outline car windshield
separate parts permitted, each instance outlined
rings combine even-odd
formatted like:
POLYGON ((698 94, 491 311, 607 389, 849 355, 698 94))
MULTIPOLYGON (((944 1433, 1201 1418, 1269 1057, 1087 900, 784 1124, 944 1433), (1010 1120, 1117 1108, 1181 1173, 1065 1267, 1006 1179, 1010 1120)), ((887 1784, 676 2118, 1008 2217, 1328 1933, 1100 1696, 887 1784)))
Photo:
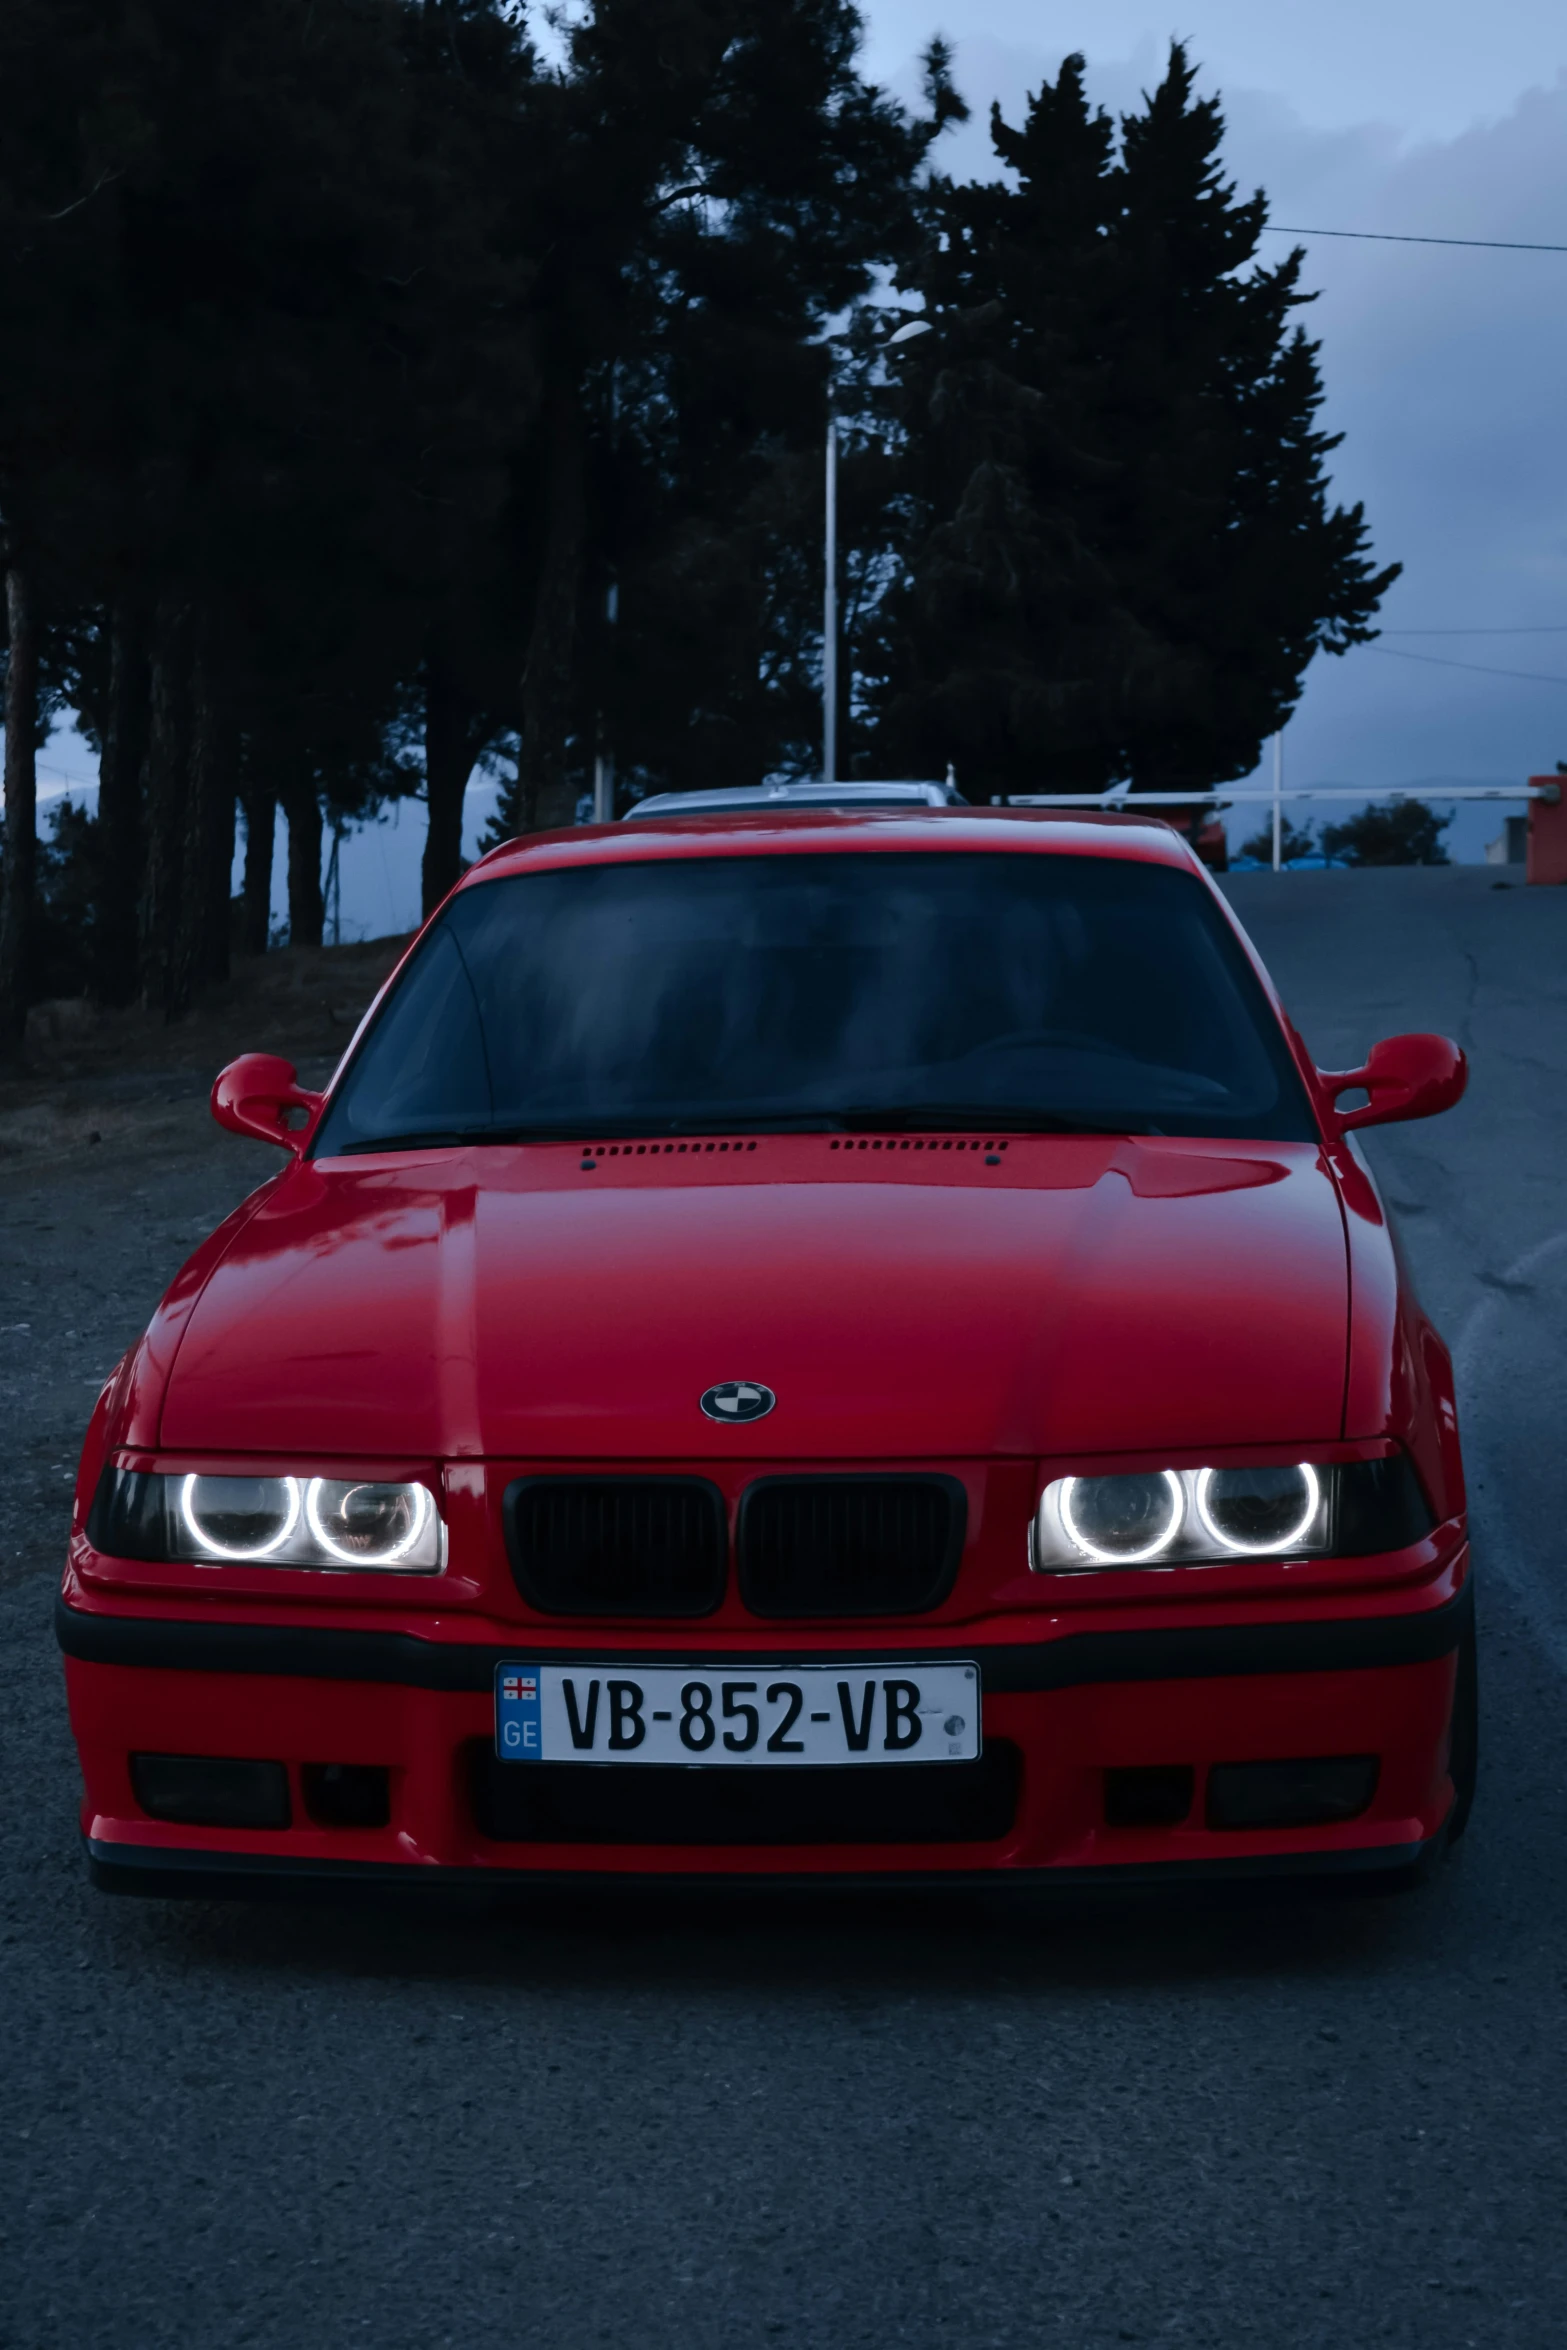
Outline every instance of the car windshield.
POLYGON ((1280 1027, 1238 943, 1200 881, 1173 868, 1116 857, 934 850, 918 852, 804 852, 594 863, 497 878, 460 891, 425 938, 349 1064, 315 1145, 316 1155, 466 1142, 749 1131, 959 1127, 1314 1140, 1317 1131, 1280 1027))

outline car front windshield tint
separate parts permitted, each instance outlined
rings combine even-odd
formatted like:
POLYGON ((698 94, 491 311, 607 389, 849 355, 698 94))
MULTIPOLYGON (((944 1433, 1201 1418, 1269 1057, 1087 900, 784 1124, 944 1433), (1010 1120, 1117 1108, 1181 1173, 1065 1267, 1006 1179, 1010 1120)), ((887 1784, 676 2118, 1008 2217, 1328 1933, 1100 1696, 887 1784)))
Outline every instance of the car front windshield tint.
POLYGON ((1237 942, 1198 878, 1158 864, 1052 853, 936 851, 732 855, 584 864, 479 882, 454 898, 392 991, 344 1075, 316 1144, 316 1155, 468 1142, 748 1131, 959 1127, 1315 1140, 1317 1130, 1281 1030, 1237 942))

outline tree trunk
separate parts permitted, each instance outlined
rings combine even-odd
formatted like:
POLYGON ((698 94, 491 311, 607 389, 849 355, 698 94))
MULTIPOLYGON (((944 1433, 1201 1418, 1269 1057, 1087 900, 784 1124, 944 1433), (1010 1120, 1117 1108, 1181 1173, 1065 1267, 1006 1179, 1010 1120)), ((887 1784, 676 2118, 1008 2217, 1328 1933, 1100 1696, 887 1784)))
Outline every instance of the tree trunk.
POLYGON ((428 662, 425 704, 425 760, 428 825, 422 865, 422 912, 427 918, 455 884, 462 871, 461 841, 465 793, 475 759, 474 713, 437 655, 428 662))
POLYGON ((203 626, 196 643, 191 670, 191 716, 182 898, 175 990, 178 1013, 188 1010, 195 987, 227 979, 229 966, 229 898, 234 849, 234 782, 230 723, 208 628, 203 626))
POLYGON ((94 992, 99 1003, 116 1008, 132 1002, 139 990, 138 911, 143 862, 142 794, 148 723, 148 674, 141 614, 123 597, 110 614, 110 674, 100 767, 98 826, 101 871, 94 943, 94 992))
POLYGON ((242 946, 247 954, 264 954, 269 942, 277 797, 275 791, 252 778, 242 793, 246 838, 243 897, 242 946))
POLYGON ((149 723, 146 768, 146 859, 141 908, 141 962, 144 997, 149 1006, 175 1018, 180 990, 190 752, 190 674, 191 614, 189 606, 177 593, 160 597, 154 619, 149 666, 149 723))
POLYGON ((32 576, 13 556, 5 575, 9 652, 5 694, 4 790, 5 840, 3 884, 0 888, 0 1059, 16 1067, 21 1064, 34 969, 33 938, 36 914, 37 820, 35 735, 37 720, 38 659, 36 615, 32 576))
POLYGON ((290 944, 318 949, 323 942, 324 914, 321 861, 323 830, 322 813, 313 778, 304 770, 290 777, 280 795, 288 823, 288 883, 290 944))
POLYGON ((237 800, 234 776, 236 746, 232 728, 226 727, 220 745, 219 791, 213 805, 209 836, 209 857, 206 902, 205 940, 202 951, 201 976, 215 985, 229 978, 234 934, 234 895, 232 886, 237 837, 237 800))
POLYGON ((524 833, 573 823, 576 792, 566 757, 586 517, 586 448, 580 402, 574 385, 560 388, 550 403, 549 452, 550 505, 546 543, 522 685, 522 722, 517 795, 518 831, 524 833))

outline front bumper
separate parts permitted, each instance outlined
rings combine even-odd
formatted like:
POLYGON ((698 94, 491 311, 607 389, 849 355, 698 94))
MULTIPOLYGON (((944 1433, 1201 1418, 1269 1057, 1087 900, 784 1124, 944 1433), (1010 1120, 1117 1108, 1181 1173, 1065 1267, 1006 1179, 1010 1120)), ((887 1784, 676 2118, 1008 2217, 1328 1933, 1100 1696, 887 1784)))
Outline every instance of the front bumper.
MULTIPOLYGON (((493 1889, 602 1879, 719 1884, 847 1880, 892 1885, 1001 1879, 1072 1887, 1236 1876, 1406 1871, 1438 1847, 1454 1793, 1447 1765, 1457 1653, 1472 1629, 1472 1592, 1459 1561, 1435 1598, 1392 1614, 1088 1632, 1003 1647, 948 1637, 940 1653, 976 1656, 983 1670, 985 1742, 1008 1742, 1020 1758, 1017 1806, 1004 1835, 965 1843, 796 1844, 496 1841, 481 1831, 472 1794, 471 1756, 493 1737, 493 1670, 502 1660, 551 1655, 527 1637, 504 1644, 431 1641, 411 1634, 90 1612, 57 1603, 56 1619, 86 1790, 81 1821, 94 1879, 113 1890, 198 1893, 493 1889), (1376 1792, 1360 1816, 1333 1825, 1233 1830, 1206 1825, 1206 1774, 1219 1764, 1331 1755, 1376 1755, 1376 1792), (130 1756, 142 1752, 273 1758, 288 1767, 295 1824, 284 1830, 173 1826, 147 1817, 131 1789, 130 1756), (321 1763, 379 1766, 389 1772, 390 1818, 382 1828, 324 1827, 309 1819, 300 1774, 321 1763), (1112 1827, 1105 1817, 1106 1772, 1190 1767, 1195 1795, 1186 1819, 1161 1827, 1112 1827)), ((907 1642, 830 1651, 835 1662, 895 1661, 907 1642)), ((605 1642, 600 1653, 632 1656, 636 1642, 605 1642)), ((782 1668, 788 1652, 769 1647, 757 1662, 782 1668)))

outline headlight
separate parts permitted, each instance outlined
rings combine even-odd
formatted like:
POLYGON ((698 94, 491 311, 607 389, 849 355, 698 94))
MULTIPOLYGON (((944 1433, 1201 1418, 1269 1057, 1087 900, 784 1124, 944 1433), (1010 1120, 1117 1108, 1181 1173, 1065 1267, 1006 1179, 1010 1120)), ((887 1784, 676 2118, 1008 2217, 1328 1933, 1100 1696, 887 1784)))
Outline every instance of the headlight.
POLYGON ((1434 1520, 1409 1458, 1401 1454, 1374 1460, 1325 1465, 1300 1462, 1256 1467, 1153 1471, 1055 1479, 1045 1486, 1031 1530, 1030 1563, 1039 1572, 1077 1572, 1319 1555, 1362 1556, 1402 1549, 1430 1534, 1434 1520))
POLYGON ((445 1530, 431 1489, 420 1482, 335 1479, 281 1475, 240 1476, 126 1471, 110 1465, 100 1479, 86 1531, 94 1547, 111 1556, 161 1562, 371 1571, 438 1572, 445 1564, 445 1530))
POLYGON ((1089 1478, 1066 1477, 1055 1490, 1062 1528, 1076 1551, 1093 1564, 1138 1565, 1151 1562, 1169 1548, 1180 1529, 1187 1502, 1181 1481, 1172 1471, 1089 1478))
POLYGON ((1291 1466, 1219 1470, 1206 1469, 1198 1473, 1193 1491, 1199 1524, 1222 1551, 1260 1556, 1282 1553, 1310 1540, 1321 1518, 1321 1485, 1315 1469, 1308 1463, 1291 1466))
POLYGON ((293 1477, 271 1478, 210 1477, 192 1474, 176 1481, 178 1489, 181 1526, 191 1545, 189 1556, 253 1563, 269 1558, 282 1549, 298 1528, 301 1510, 299 1481, 293 1477))
POLYGON ((305 1514, 311 1537, 330 1558, 346 1566, 399 1567, 417 1558, 432 1528, 435 1507, 429 1490, 420 1484, 350 1483, 313 1478, 306 1489, 305 1514))

